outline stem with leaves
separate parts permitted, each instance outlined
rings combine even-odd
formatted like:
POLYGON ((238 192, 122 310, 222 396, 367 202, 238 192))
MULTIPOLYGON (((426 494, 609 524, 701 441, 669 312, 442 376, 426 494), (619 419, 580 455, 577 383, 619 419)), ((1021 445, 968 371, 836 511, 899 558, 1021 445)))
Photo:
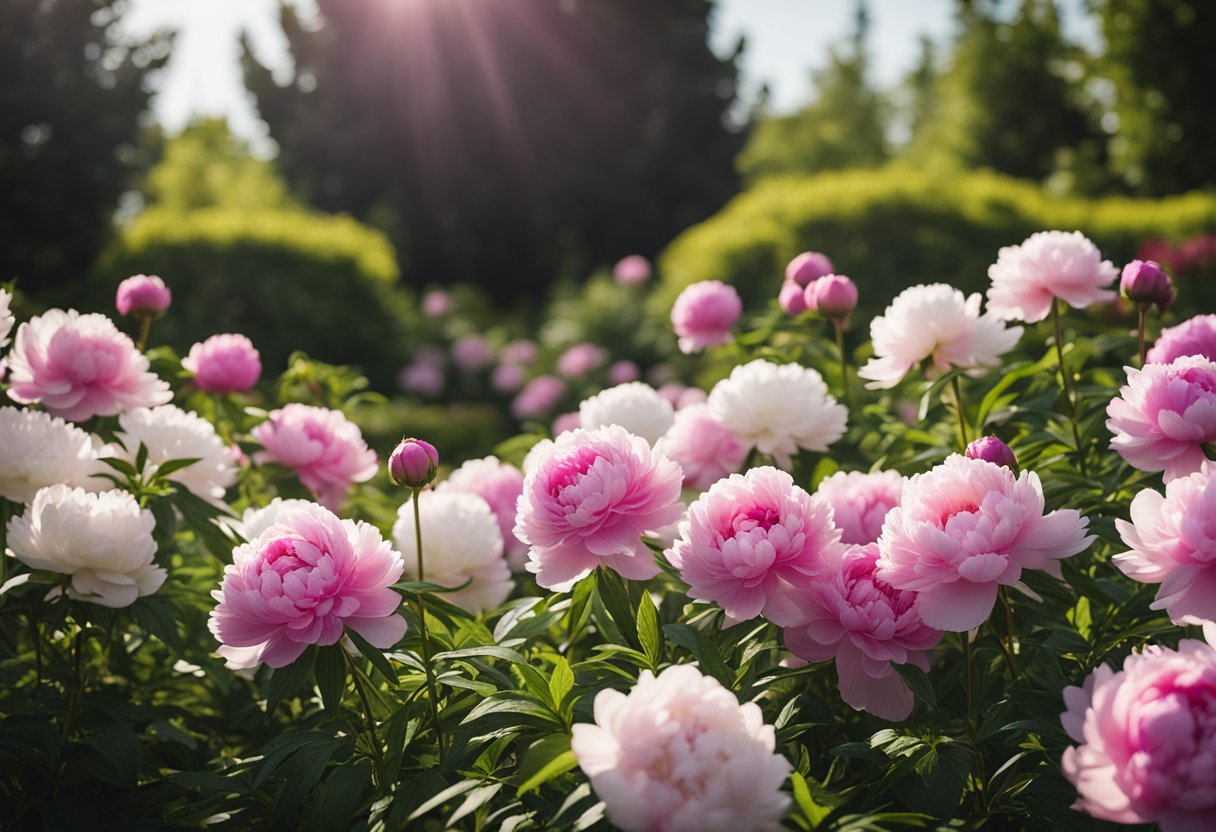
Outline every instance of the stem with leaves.
MULTIPOLYGON (((446 753, 439 715, 439 705, 436 682, 431 660, 431 649, 426 621, 425 593, 420 589, 417 594, 422 656, 432 719, 441 763, 446 761, 446 753)), ((419 501, 420 488, 412 488, 413 511, 415 524, 415 534, 418 582, 425 581, 424 560, 419 501)))
POLYGON ((149 338, 152 321, 152 317, 148 315, 140 316, 141 326, 139 339, 137 344, 137 348, 141 353, 145 350, 149 338))
POLYGON ((1082 444, 1080 432, 1076 416, 1076 404, 1068 375, 1063 349, 1063 336, 1060 309, 1060 301, 1053 300, 1051 310, 1054 328, 1054 338, 1058 361, 1062 389, 1075 442, 1077 453, 1077 458, 1082 474, 1086 474, 1085 450, 1082 444))
POLYGON ((840 360, 843 395, 847 406, 851 409, 853 405, 851 389, 849 381, 848 366, 847 355, 845 351, 843 335, 844 323, 844 319, 833 319, 832 322, 835 330, 836 342, 838 349, 840 360))
POLYGON ((374 783, 382 791, 385 787, 383 776, 383 749, 377 732, 375 717, 363 681, 362 674, 350 655, 343 648, 342 653, 347 664, 355 690, 361 702, 367 720, 369 737, 369 744, 372 750, 374 783))
POLYGON ((1146 360, 1146 348, 1145 337, 1146 317, 1148 305, 1142 303, 1138 305, 1138 350, 1140 367, 1143 367, 1146 360))
POLYGON ((969 433, 967 429, 964 402, 960 376, 955 375, 952 380, 955 403, 955 408, 957 415, 959 432, 962 449, 965 452, 969 442, 969 433))

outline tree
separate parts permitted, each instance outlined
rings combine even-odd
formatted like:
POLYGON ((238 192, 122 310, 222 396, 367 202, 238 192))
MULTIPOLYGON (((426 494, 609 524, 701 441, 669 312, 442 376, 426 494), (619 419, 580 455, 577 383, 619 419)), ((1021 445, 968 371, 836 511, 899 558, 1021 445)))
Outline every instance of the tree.
POLYGON ((1216 4, 1209 0, 1094 0, 1107 48, 1099 69, 1113 84, 1113 113, 1117 118, 1117 131, 1111 142, 1112 164, 1126 186, 1145 195, 1169 194, 1191 189, 1216 187, 1216 108, 1211 107, 1213 81, 1216 77, 1216 53, 1211 42, 1216 26, 1216 4))
POLYGON ((883 97, 870 86, 867 55, 868 19, 865 3, 858 3, 855 29, 847 50, 831 49, 828 66, 814 76, 815 100, 800 112, 787 116, 768 118, 757 124, 748 145, 739 156, 738 167, 745 178, 751 180, 767 175, 801 173, 856 167, 873 167, 885 161, 889 155, 886 136, 887 110, 883 97))
POLYGON ((137 142, 141 129, 139 121, 148 104, 147 76, 168 58, 169 39, 161 36, 140 44, 120 43, 116 31, 123 4, 117 0, 4 0, 0 10, 0 130, 0 281, 18 277, 21 288, 44 298, 82 276, 113 232, 113 214, 142 156, 137 142))
POLYGON ((280 86, 245 46, 246 82, 281 149, 279 167, 300 197, 324 209, 348 211, 390 233, 412 283, 470 280, 503 297, 538 289, 558 276, 582 277, 592 267, 632 252, 653 255, 677 232, 716 211, 738 188, 732 164, 744 136, 729 124, 735 103, 738 54, 719 58, 707 45, 712 0, 618 0, 607 4, 571 0, 416 0, 407 4, 374 0, 318 0, 320 25, 308 26, 290 6, 282 6, 282 22, 296 65, 289 83, 280 86))

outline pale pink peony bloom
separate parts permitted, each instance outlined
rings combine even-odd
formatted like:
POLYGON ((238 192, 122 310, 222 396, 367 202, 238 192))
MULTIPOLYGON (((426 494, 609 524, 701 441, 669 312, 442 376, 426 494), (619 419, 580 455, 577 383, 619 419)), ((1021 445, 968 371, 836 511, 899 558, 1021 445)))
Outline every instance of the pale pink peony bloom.
POLYGON ((640 255, 629 255, 618 261, 613 270, 613 276, 616 282, 625 285, 638 285, 646 282, 651 276, 652 269, 648 260, 640 255))
POLYGON ((1216 315, 1209 314, 1196 316, 1176 326, 1164 329, 1146 356, 1146 363, 1168 364, 1178 357, 1192 355, 1200 356, 1216 361, 1216 315))
POLYGON ((979 626, 988 618, 1001 585, 1019 587, 1022 570, 1037 569, 1060 578, 1059 560, 1086 550, 1094 538, 1086 534, 1088 523, 1076 510, 1064 509, 1044 514, 1044 498, 1038 475, 1024 471, 1016 477, 1008 467, 955 454, 927 473, 916 475, 905 482, 900 505, 890 511, 878 542, 880 557, 877 576, 896 589, 918 591, 918 611, 926 624, 945 631, 962 632, 979 626))
POLYGON ((842 530, 841 541, 846 544, 865 544, 877 541, 882 530, 884 520, 890 510, 899 504, 905 478, 896 471, 880 471, 871 473, 853 472, 839 472, 823 479, 816 492, 832 506, 836 526, 842 530))
POLYGON ((875 575, 879 549, 873 544, 851 547, 825 559, 826 570, 795 593, 793 599, 801 614, 797 622, 784 628, 786 647, 800 658, 814 662, 835 659, 842 699, 852 707, 895 722, 908 718, 915 705, 912 694, 893 664, 912 664, 927 671, 930 665, 924 652, 940 642, 942 632, 923 623, 916 607, 917 592, 894 589, 875 575))
POLYGON ((601 564, 629 579, 647 580, 659 571, 649 550, 641 541, 642 532, 660 528, 678 518, 684 509, 680 499, 682 474, 679 466, 621 427, 614 425, 590 430, 580 429, 560 435, 529 466, 526 462, 524 488, 518 502, 514 535, 530 547, 527 570, 536 574, 539 586, 562 593, 601 564))
POLYGON ((1166 610, 1174 622, 1181 625, 1197 625, 1216 620, 1216 465, 1206 462, 1199 472, 1174 479, 1166 485, 1164 496, 1151 488, 1140 491, 1131 503, 1131 523, 1116 518, 1116 526, 1124 542, 1132 550, 1112 556, 1112 562, 1129 578, 1144 583, 1160 583, 1161 587, 1151 608, 1166 610))
POLYGON ((968 375, 978 377, 999 363, 1000 357, 1016 345, 1022 333, 1022 327, 1008 327, 991 311, 980 315, 981 295, 977 292, 966 298, 962 292, 946 284, 912 286, 899 294, 881 316, 872 320, 870 329, 875 355, 858 373, 859 377, 869 380, 868 389, 888 389, 897 385, 911 369, 927 359, 930 363, 925 375, 931 379, 954 368, 964 369, 968 375))
POLYGON ((182 360, 182 367, 194 375, 194 382, 200 389, 217 393, 231 393, 247 391, 257 383, 262 371, 260 355, 247 336, 239 334, 218 334, 192 346, 186 358, 182 360))
POLYGON ((524 476, 520 470, 511 465, 504 463, 494 456, 488 456, 483 459, 469 460, 453 471, 446 480, 437 487, 438 491, 451 490, 474 494, 485 500, 496 517, 504 543, 507 557, 513 569, 523 569, 523 560, 528 547, 514 535, 513 528, 515 521, 517 501, 523 490, 524 476))
POLYGON ((708 399, 708 393, 700 388, 696 387, 685 387, 679 394, 674 403, 675 407, 677 411, 697 404, 707 403, 708 399))
POLYGON ((526 370, 518 364, 500 363, 491 372, 491 385, 495 391, 504 395, 514 393, 520 390, 525 382, 526 370))
POLYGON ((732 342, 731 328, 738 320, 743 311, 742 302, 735 288, 714 279, 695 283, 685 288, 675 300, 671 313, 671 319, 681 352, 688 354, 712 347, 732 342))
POLYGON ((402 558, 371 524, 342 520, 317 504, 282 506, 273 523, 252 540, 234 549, 232 563, 225 567, 220 589, 211 592, 218 605, 210 612, 209 629, 222 645, 217 651, 233 669, 254 668, 259 662, 278 669, 294 662, 311 645, 329 646, 338 642, 348 627, 381 650, 395 645, 406 632, 405 618, 397 613, 402 597, 390 587, 401 577, 404 567, 402 558))
POLYGON ((612 424, 618 425, 653 444, 661 438, 673 424, 674 410, 671 404, 650 386, 642 382, 629 382, 605 389, 581 402, 579 406, 580 426, 589 429, 612 424))
POLYGON ((1081 686, 1064 689, 1065 712, 1060 717, 1066 732, 1079 745, 1065 749, 1061 766, 1080 796, 1073 807, 1097 818, 1127 825, 1156 822, 1162 832, 1208 832, 1216 815, 1216 693, 1216 651, 1207 642, 1182 640, 1177 650, 1153 645, 1131 654, 1117 673, 1105 664, 1097 668, 1081 686))
POLYGON ((748 448, 715 418, 707 405, 700 402, 676 412, 673 423, 659 442, 658 449, 679 464, 684 471, 684 487, 700 490, 706 489, 723 477, 739 471, 746 460, 748 448))
POLYGON ((554 437, 581 427, 581 417, 579 412, 575 411, 560 414, 554 418, 551 428, 551 432, 554 437))
POLYGON ((570 346, 559 358, 557 364, 557 369, 560 374, 568 378, 579 378, 602 366, 607 360, 609 356, 608 351, 588 341, 570 346))
POLYGON ((831 260, 825 255, 819 252, 805 251, 794 257, 787 265, 785 271, 785 281, 799 286, 804 289, 819 279, 833 273, 835 268, 831 260))
POLYGON ((160 317, 171 304, 172 293, 160 277, 141 274, 128 277, 119 284, 116 293, 116 310, 122 315, 134 314, 138 317, 160 317))
POLYGON ((679 526, 679 537, 665 555, 689 585, 689 596, 718 603, 731 619, 747 620, 761 613, 780 624, 789 619, 788 598, 791 589, 805 585, 823 570, 825 558, 836 555, 842 547, 829 503, 798 488, 788 473, 771 467, 758 467, 719 481, 689 506, 687 517, 679 526))
POLYGON ((637 381, 640 377, 640 370, 635 362, 627 360, 622 360, 613 363, 608 370, 609 384, 616 385, 637 381))
POLYGON ((716 680, 685 664, 667 668, 656 677, 645 669, 628 695, 608 688, 599 692, 594 701, 595 724, 574 724, 571 748, 597 796, 605 802, 608 818, 617 829, 632 832, 777 832, 791 800, 780 789, 792 768, 787 760, 775 752, 775 728, 765 724, 759 706, 752 702, 740 705, 734 695, 716 680))
POLYGON ((26 404, 38 402, 51 414, 70 421, 81 422, 97 415, 107 416, 140 407, 150 407, 166 403, 173 398, 168 384, 149 371, 149 360, 138 351, 129 337, 119 331, 107 316, 54 309, 21 325, 8 358, 11 384, 8 394, 15 401, 26 404))
POLYGON ((260 464, 272 462, 294 470, 303 484, 313 492, 321 503, 332 509, 339 507, 353 483, 367 481, 375 475, 378 465, 375 453, 368 448, 357 425, 351 422, 339 411, 292 403, 270 413, 268 420, 253 429, 252 435, 265 449, 254 454, 254 461, 260 464))
POLYGON ((1142 471, 1163 471, 1165 482, 1198 471, 1206 459, 1203 444, 1216 442, 1216 362, 1197 356, 1183 356, 1168 364, 1147 364, 1141 369, 1125 368, 1129 382, 1107 406, 1108 421, 1106 425, 1113 435, 1111 446, 1131 466, 1142 471))
POLYGON ((516 395, 511 404, 511 411, 517 420, 540 417, 552 411, 560 401, 566 390, 566 383, 561 379, 552 375, 542 375, 534 378, 516 395))
POLYGON ((997 262, 989 267, 988 274, 993 283, 988 291, 989 312, 1006 320, 1019 320, 1032 324, 1046 318, 1057 298, 1076 308, 1084 308, 1099 302, 1113 300, 1117 293, 1106 288, 1119 276, 1119 270, 1108 260, 1103 260, 1097 247, 1080 232, 1047 231, 1035 233, 1021 244, 1000 249, 997 262))
POLYGON ((474 372, 490 365, 494 359, 494 354, 486 340, 478 334, 467 334, 457 339, 452 345, 450 351, 453 364, 460 370, 467 373, 474 372))

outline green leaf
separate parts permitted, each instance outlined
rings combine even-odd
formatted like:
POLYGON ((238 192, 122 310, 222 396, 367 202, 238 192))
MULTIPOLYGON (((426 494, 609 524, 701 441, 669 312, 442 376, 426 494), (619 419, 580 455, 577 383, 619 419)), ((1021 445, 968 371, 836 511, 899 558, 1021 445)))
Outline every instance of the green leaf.
POLYGON ((627 587, 619 575, 610 569, 600 567, 597 571, 596 588, 603 605, 614 623, 632 648, 640 649, 641 645, 638 637, 637 624, 633 606, 630 601, 627 587))
POLYGON ((439 807, 449 800, 471 790, 480 785, 480 781, 474 780, 466 780, 457 783, 435 795, 417 808, 408 816, 407 820, 415 820, 435 808, 439 807))
POLYGON ((340 707, 346 684, 346 664, 340 643, 318 649, 314 669, 315 679, 321 694, 323 704, 326 710, 335 711, 340 707))
POLYGON ((134 465, 134 467, 137 472, 141 472, 145 470, 149 451, 145 443, 141 441, 138 448, 134 465))
POLYGON ((272 714, 280 703, 288 696, 297 693, 310 676, 315 656, 315 649, 311 646, 292 664, 273 670, 266 693, 266 714, 272 714))
POLYGON ((648 592, 643 592, 638 608, 637 617, 637 624, 638 636, 642 649, 648 660, 651 670, 657 672, 659 664, 662 658, 663 639, 660 631, 657 610, 648 592))
POLYGON ((168 460, 157 466, 151 478, 153 480, 166 478, 176 472, 201 461, 201 458, 183 458, 168 460))
POLYGON ((494 783, 487 785, 481 786, 469 792, 464 801, 447 821, 447 825, 450 829, 461 819, 476 811, 494 797, 503 787, 504 783, 494 783))
POLYGON ((460 649, 438 653, 433 656, 434 661, 447 661, 480 657, 498 658, 516 664, 526 664, 527 660, 516 651, 496 645, 484 645, 476 647, 460 649))
POLYGON ((398 677, 392 665, 382 651, 372 645, 362 636, 352 629, 348 628, 344 633, 355 645, 361 654, 368 659, 373 667, 388 681, 395 686, 399 683, 398 677))
POLYGON ((549 693, 555 710, 559 712, 566 697, 574 687, 575 679, 568 662, 564 657, 559 656, 555 662, 553 672, 549 680, 549 693))
POLYGON ((930 677, 920 668, 910 664, 893 664, 894 668, 901 676, 909 688, 917 698, 932 708, 937 706, 936 694, 930 677))
POLYGON ((317 830, 335 830, 349 828, 352 817, 357 814, 368 793, 371 782, 371 765, 368 759, 361 760, 335 767, 318 790, 316 800, 316 814, 311 819, 311 827, 317 830))
POLYGON ((522 781, 516 791, 519 796, 539 788, 543 784, 575 768, 578 764, 570 745, 570 736, 566 734, 547 736, 533 744, 525 754, 517 776, 522 781))
POLYGON ((725 664, 718 649, 704 633, 686 624, 677 623, 664 626, 663 630, 672 641, 689 650, 697 660, 702 672, 712 676, 729 689, 734 689, 734 675, 725 664))
POLYGON ((100 463, 104 464, 130 478, 135 478, 138 473, 134 466, 129 462, 120 458, 108 457, 103 457, 96 460, 100 463))
POLYGON ((793 796, 796 804, 812 827, 816 828, 831 813, 831 809, 820 805, 815 802, 805 779, 799 772, 795 771, 790 776, 793 789, 793 796))

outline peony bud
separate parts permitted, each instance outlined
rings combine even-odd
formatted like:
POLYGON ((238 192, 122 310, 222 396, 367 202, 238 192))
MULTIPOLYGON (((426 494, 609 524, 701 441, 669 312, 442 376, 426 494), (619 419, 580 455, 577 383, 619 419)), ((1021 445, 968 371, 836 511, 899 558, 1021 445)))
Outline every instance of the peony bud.
POLYGON ((804 288, 819 278, 834 273, 835 269, 831 261, 827 256, 817 252, 806 251, 796 256, 787 265, 785 274, 787 282, 793 282, 804 288))
POLYGON ((437 450, 430 444, 419 439, 407 438, 402 440, 393 452, 388 463, 389 476, 395 485, 418 489, 427 485, 435 478, 439 460, 437 450))
POLYGON ((425 316, 433 318, 442 317, 450 311, 452 304, 450 294, 441 290, 432 290, 425 295, 422 301, 422 309, 425 316))
POLYGON ((651 266, 647 259, 639 255, 630 255, 619 261, 614 268, 613 275, 616 282, 625 285, 636 285, 644 283, 651 277, 651 266))
POLYGON ((803 287, 788 279, 783 285, 779 294, 779 305, 789 316, 796 316, 807 310, 803 287))
POLYGON ((701 351, 709 347, 730 343, 732 339, 731 328, 739 319, 743 310, 742 302, 734 287, 715 280, 707 280, 692 284, 685 288, 674 302, 671 313, 671 320, 680 351, 686 354, 701 351))
POLYGON ((1159 309, 1163 310, 1169 307, 1175 298, 1171 279, 1155 261, 1133 260, 1123 268, 1120 288, 1122 294, 1130 300, 1145 306, 1156 304, 1159 309))
POLYGON ((982 460, 1006 467, 1016 471, 1018 467, 1017 459, 1011 448, 995 436, 990 435, 975 440, 968 445, 965 452, 966 458, 982 460))
POLYGON ((805 290, 805 299, 807 307, 816 311, 825 318, 836 320, 845 319, 855 308, 858 301, 858 289, 851 279, 845 276, 832 274, 824 277, 810 284, 805 290))
POLYGON ((124 280, 119 284, 116 295, 116 308, 121 315, 133 315, 138 318, 159 318, 171 304, 171 291, 159 276, 135 275, 124 280))

